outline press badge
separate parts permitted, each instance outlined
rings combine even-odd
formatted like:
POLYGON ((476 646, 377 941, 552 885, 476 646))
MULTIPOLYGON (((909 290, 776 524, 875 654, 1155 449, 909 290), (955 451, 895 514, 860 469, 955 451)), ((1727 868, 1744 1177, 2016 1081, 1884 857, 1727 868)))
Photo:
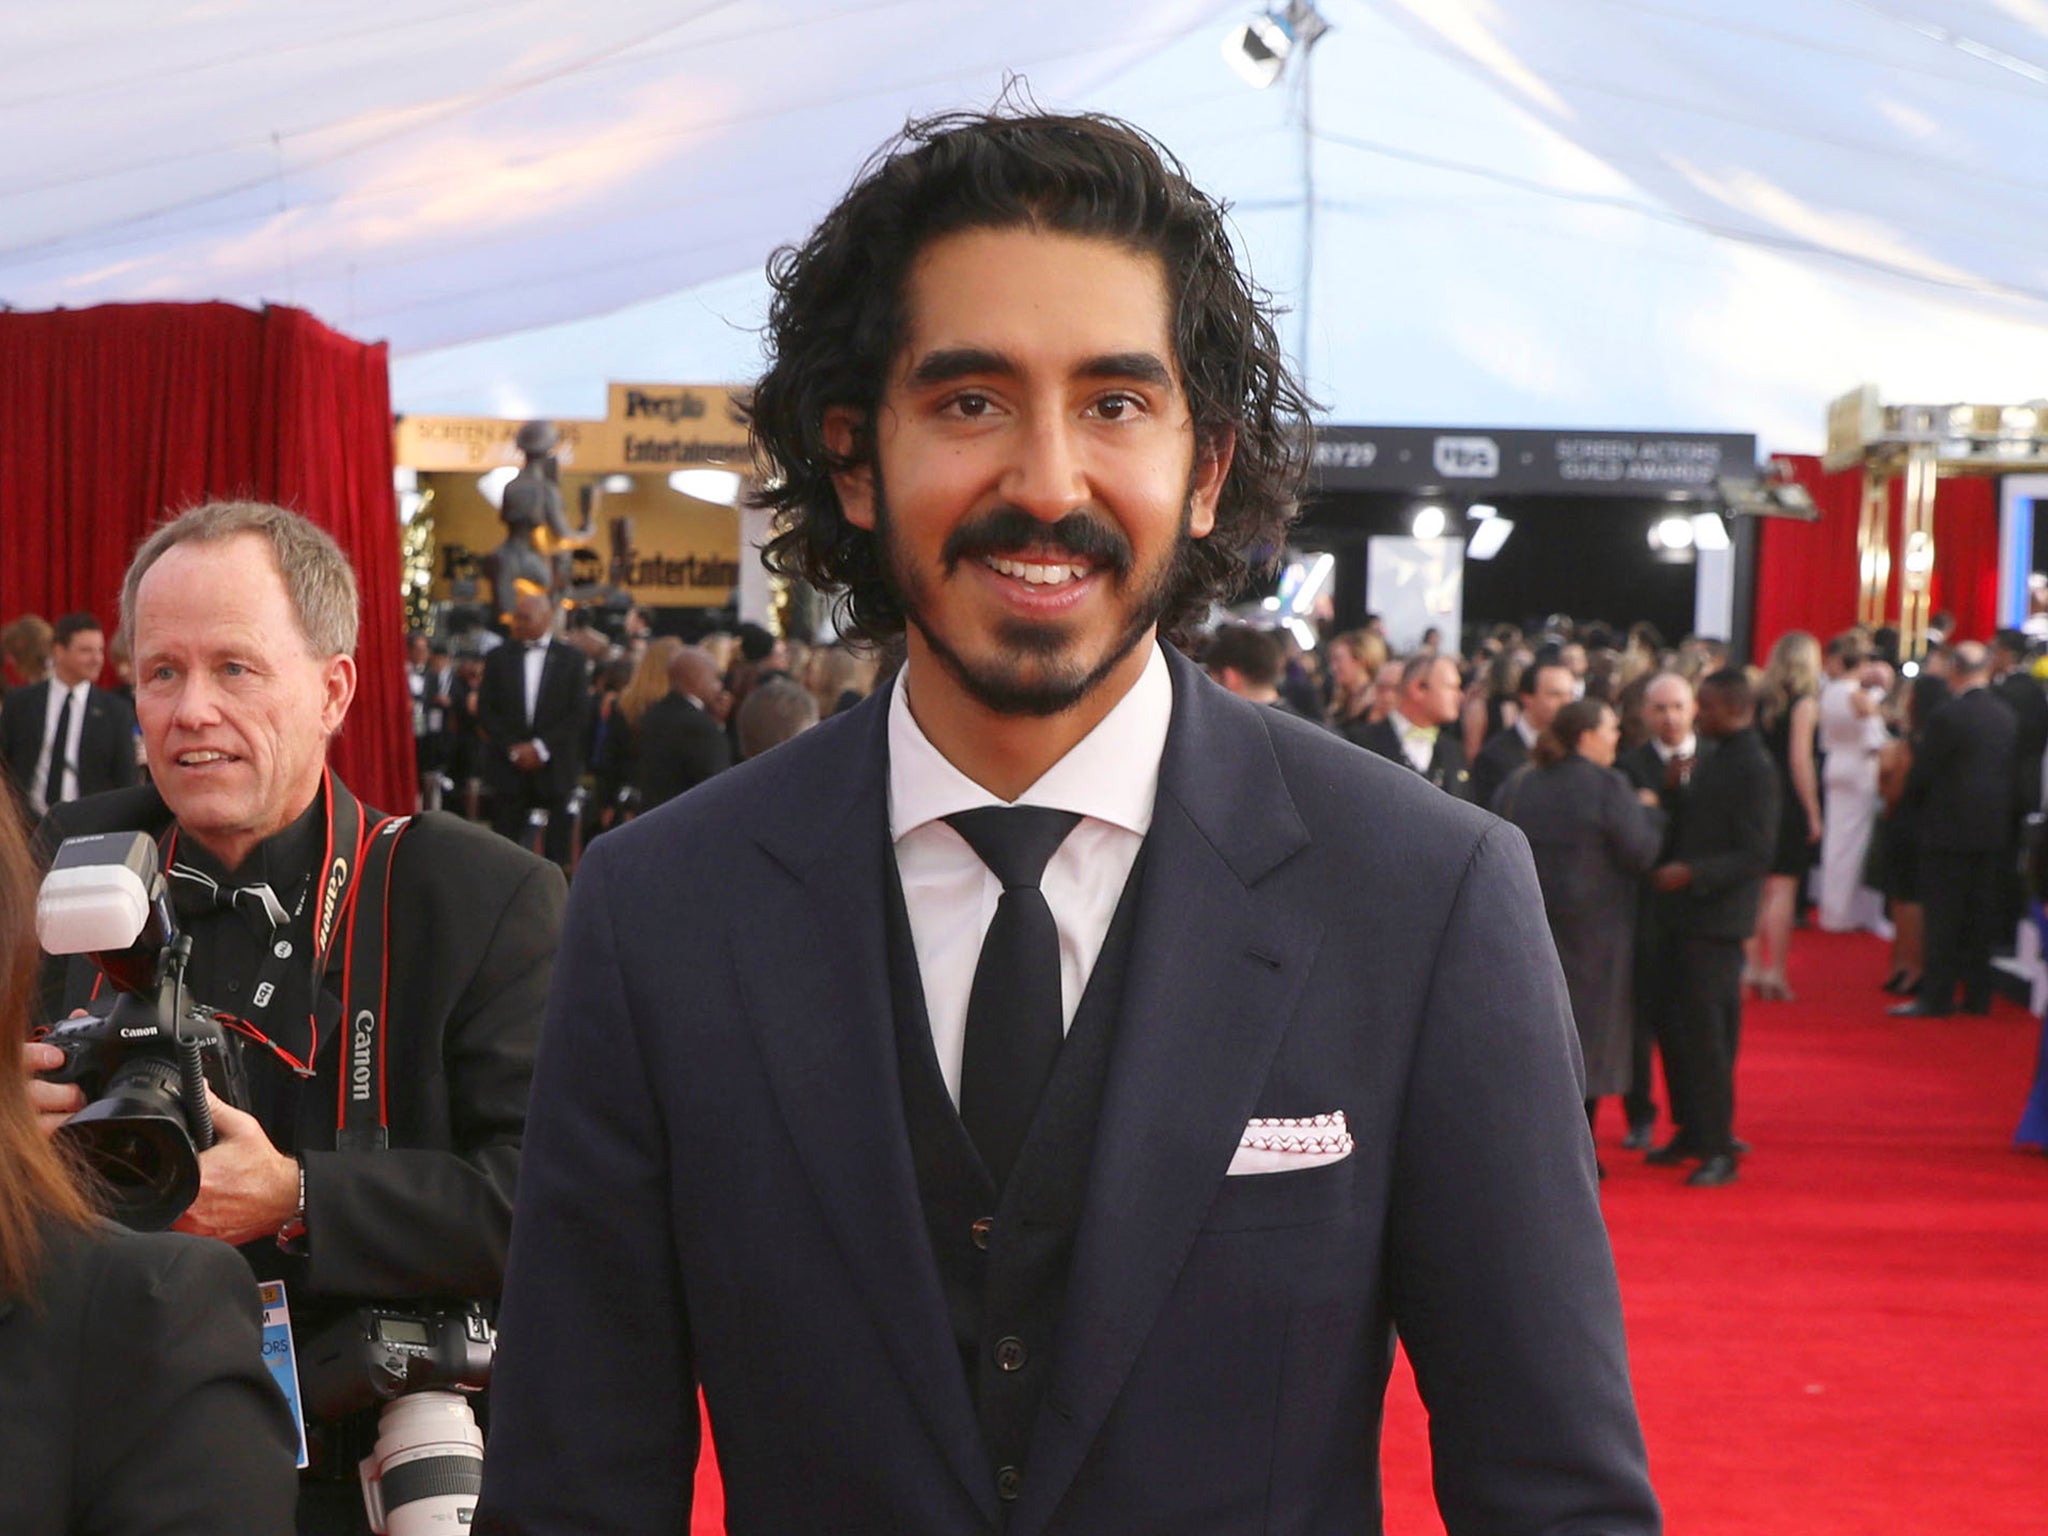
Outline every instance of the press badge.
POLYGON ((297 1436, 297 1467, 304 1470, 309 1464, 294 1345, 284 1284, 280 1281, 259 1282, 263 1313, 262 1348, 263 1359, 289 1406, 297 1436))

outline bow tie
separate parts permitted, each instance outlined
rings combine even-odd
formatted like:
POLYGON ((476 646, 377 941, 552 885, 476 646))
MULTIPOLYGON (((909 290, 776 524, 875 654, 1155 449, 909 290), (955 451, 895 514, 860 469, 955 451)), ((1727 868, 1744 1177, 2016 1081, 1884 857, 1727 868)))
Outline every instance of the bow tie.
POLYGON ((263 918, 273 930, 289 923, 289 915, 268 883, 225 886, 203 871, 188 865, 173 864, 167 872, 170 878, 173 907, 178 916, 189 921, 218 911, 237 910, 263 918))

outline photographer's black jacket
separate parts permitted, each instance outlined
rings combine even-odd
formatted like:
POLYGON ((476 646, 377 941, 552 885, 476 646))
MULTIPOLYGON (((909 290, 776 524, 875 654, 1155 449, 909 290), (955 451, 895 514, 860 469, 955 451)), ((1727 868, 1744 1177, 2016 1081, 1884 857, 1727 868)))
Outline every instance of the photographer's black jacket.
MULTIPOLYGON (((416 816, 398 844, 391 877, 387 1080, 390 1150, 346 1153, 333 1150, 342 1029, 322 1029, 311 1080, 297 1086, 288 1110, 259 1113, 281 1150, 305 1156, 307 1186, 307 1256, 289 1257, 267 1238, 242 1249, 259 1276, 286 1281, 299 1337, 352 1298, 495 1297, 502 1277, 534 1051, 541 1026, 565 897, 561 871, 495 834, 441 812, 416 816)), ((45 822, 42 834, 51 850, 66 836, 136 829, 161 837, 173 819, 157 791, 145 785, 63 805, 45 822)), ((82 1006, 92 989, 94 969, 82 958, 48 967, 45 997, 62 981, 62 1009, 82 1006)), ((215 1007, 232 1007, 232 998, 208 995, 193 993, 215 1007)), ((205 970, 195 952, 194 982, 205 970)))

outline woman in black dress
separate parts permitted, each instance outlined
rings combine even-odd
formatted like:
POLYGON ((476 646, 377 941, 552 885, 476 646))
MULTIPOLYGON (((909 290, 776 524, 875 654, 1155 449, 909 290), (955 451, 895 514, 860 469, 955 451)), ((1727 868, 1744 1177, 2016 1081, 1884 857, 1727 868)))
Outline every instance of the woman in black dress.
POLYGON ((1600 1098, 1628 1091, 1632 1072, 1634 942, 1641 876, 1654 864, 1660 848, 1665 817, 1612 766, 1621 736, 1616 713, 1608 703, 1588 699, 1563 706, 1536 743, 1529 765, 1517 770, 1497 791, 1491 809, 1520 828, 1530 841, 1548 919, 1565 976, 1585 1068, 1586 1110, 1590 1127, 1600 1098))
POLYGON ((1773 649, 1758 694, 1758 726, 1778 771, 1780 795, 1780 826, 1774 853, 1764 885, 1756 934, 1749 944, 1744 980, 1764 999, 1792 1001, 1786 967, 1799 887, 1813 865, 1823 830, 1816 751, 1821 650, 1815 635, 1796 630, 1781 637, 1773 649))

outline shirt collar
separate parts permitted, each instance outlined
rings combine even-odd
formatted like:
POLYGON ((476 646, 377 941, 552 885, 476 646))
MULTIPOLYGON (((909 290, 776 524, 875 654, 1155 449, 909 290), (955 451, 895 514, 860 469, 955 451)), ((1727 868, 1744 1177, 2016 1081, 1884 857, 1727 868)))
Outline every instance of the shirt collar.
MULTIPOLYGON (((1154 811, 1161 760, 1172 715, 1172 681, 1163 652, 1156 641, 1139 679, 1098 725, 1013 802, 1074 812, 1144 836, 1154 811)), ((888 725, 891 840, 899 840, 921 826, 957 812, 1007 803, 964 775, 930 742, 910 712, 904 682, 907 666, 894 683, 888 725)))
POLYGON ((226 884, 241 885, 267 883, 282 901, 288 901, 297 881, 310 871, 322 852, 320 844, 326 829, 322 817, 323 797, 317 793, 305 811, 289 825, 257 846, 238 869, 229 870, 194 838, 181 835, 177 850, 178 863, 195 866, 226 884))
POLYGON ((1540 732, 1528 722, 1526 718, 1518 714, 1513 727, 1528 749, 1533 750, 1540 732))
POLYGON ((1689 757, 1697 755, 1697 735, 1690 734, 1674 747, 1668 747, 1655 737, 1651 738, 1652 745, 1660 759, 1668 763, 1675 757, 1689 757))

